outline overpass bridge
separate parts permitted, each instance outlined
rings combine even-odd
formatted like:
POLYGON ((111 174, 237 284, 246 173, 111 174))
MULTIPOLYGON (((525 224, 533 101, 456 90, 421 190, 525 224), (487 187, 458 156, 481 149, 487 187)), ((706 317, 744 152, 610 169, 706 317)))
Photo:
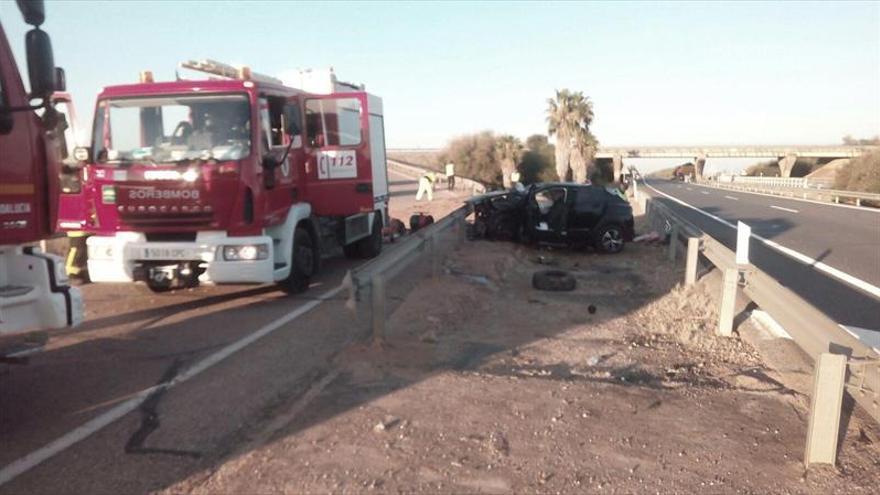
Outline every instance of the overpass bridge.
POLYGON ((782 177, 789 177, 797 158, 815 158, 828 160, 853 158, 873 150, 880 149, 880 146, 813 146, 807 145, 793 146, 777 145, 755 146, 751 145, 728 146, 636 146, 600 147, 594 157, 598 160, 613 160, 616 170, 625 158, 682 158, 694 161, 698 175, 702 175, 706 160, 710 158, 765 158, 777 160, 782 177))
MULTIPOLYGON (((615 177, 620 173, 624 158, 680 158, 693 161, 700 176, 708 158, 761 158, 777 160, 782 177, 789 177, 797 158, 815 158, 827 160, 854 158, 871 151, 880 149, 880 146, 808 145, 710 145, 706 146, 688 145, 678 145, 674 146, 602 146, 597 151, 594 159, 614 161, 615 177)), ((389 149, 388 152, 436 152, 440 149, 426 148, 414 149, 389 149)))

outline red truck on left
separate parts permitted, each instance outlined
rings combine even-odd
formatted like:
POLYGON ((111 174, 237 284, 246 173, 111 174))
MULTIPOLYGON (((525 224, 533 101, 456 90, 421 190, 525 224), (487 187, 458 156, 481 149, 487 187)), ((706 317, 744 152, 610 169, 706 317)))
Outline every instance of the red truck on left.
POLYGON ((40 27, 46 17, 42 0, 16 0, 25 22, 33 27, 26 35, 26 53, 30 91, 26 92, 4 31, 0 24, 0 359, 7 360, 39 346, 45 341, 47 330, 77 325, 82 319, 82 299, 79 290, 69 286, 62 258, 42 252, 38 246, 39 241, 50 237, 55 229, 60 181, 64 119, 53 106, 53 94, 65 91, 64 71, 55 67, 50 38, 40 27))

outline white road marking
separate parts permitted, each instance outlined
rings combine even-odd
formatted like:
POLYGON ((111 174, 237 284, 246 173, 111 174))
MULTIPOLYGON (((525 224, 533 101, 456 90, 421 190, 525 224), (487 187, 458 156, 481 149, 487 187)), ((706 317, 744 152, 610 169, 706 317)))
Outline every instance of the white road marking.
POLYGON ((731 200, 738 201, 739 199, 739 198, 731 196, 725 195, 724 197, 731 200))
POLYGON ((344 289, 344 284, 328 291, 281 317, 265 325, 256 331, 237 341, 230 344, 204 359, 169 381, 143 390, 133 397, 44 446, 5 466, 0 471, 0 487, 4 484, 97 432, 138 408, 145 399, 152 393, 159 390, 172 388, 194 377, 246 347, 286 325, 337 294, 344 289))
POLYGON ((793 213, 799 213, 799 210, 773 205, 769 207, 772 208, 793 213))
POLYGON ((685 188, 689 191, 690 191, 694 190, 690 187, 685 188))
MULTIPOLYGON (((871 295, 876 298, 880 299, 880 288, 845 272, 832 267, 799 252, 762 237, 754 232, 751 236, 764 244, 800 262, 811 266, 831 276, 863 291, 871 295)), ((666 193, 665 193, 646 183, 645 185, 660 194, 680 204, 731 228, 736 229, 736 225, 708 212, 704 211, 666 193)))
POLYGON ((709 195, 710 193, 706 191, 701 191, 702 194, 709 195))
MULTIPOLYGON (((742 189, 734 189, 733 191, 740 193, 763 196, 786 200, 817 204, 818 205, 839 208, 845 208, 876 213, 880 213, 880 208, 867 207, 863 206, 858 206, 840 203, 835 203, 795 197, 785 197, 775 194, 764 193, 742 189)), ((700 185, 700 187, 709 187, 714 189, 731 190, 725 187, 716 185, 700 185)), ((814 191, 821 192, 821 190, 812 190, 814 191)))

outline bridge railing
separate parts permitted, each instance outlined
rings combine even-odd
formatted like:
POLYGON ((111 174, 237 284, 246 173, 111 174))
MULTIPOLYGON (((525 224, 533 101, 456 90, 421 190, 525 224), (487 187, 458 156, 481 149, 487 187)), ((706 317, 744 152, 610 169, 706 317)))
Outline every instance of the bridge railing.
MULTIPOLYGON (((731 336, 734 323, 734 310, 737 293, 743 294, 782 326, 800 348, 816 362, 825 354, 841 355, 846 362, 843 388, 874 420, 880 423, 880 353, 845 330, 823 313, 769 275, 752 264, 738 265, 735 252, 684 219, 660 199, 652 197, 647 200, 646 210, 649 224, 670 232, 669 257, 674 261, 681 242, 686 249, 685 285, 696 283, 699 258, 722 272, 722 290, 717 334, 731 336)), ((810 446, 817 417, 815 401, 821 378, 817 375, 811 412, 806 462, 810 461, 810 446)), ((838 404, 837 417, 839 421, 840 408, 838 404)), ((833 421, 833 413, 826 419, 833 421)), ((838 441, 835 433, 833 442, 838 441)))

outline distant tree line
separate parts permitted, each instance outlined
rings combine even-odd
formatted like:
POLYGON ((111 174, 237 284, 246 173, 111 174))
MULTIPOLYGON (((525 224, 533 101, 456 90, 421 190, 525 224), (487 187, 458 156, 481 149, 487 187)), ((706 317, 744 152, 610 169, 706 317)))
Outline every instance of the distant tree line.
POLYGON ((856 139, 849 135, 845 135, 842 139, 844 145, 851 146, 859 146, 880 145, 880 135, 876 135, 872 138, 860 139, 856 139))
POLYGON ((524 143, 517 137, 507 134, 498 135, 489 130, 453 138, 438 155, 434 167, 450 162, 456 165, 456 174, 498 187, 510 187, 511 172, 519 171, 521 183, 527 184, 562 180, 582 183, 589 179, 595 182, 610 182, 613 175, 610 163, 597 163, 595 159, 598 141, 589 129, 594 117, 591 99, 582 93, 564 89, 555 91, 555 96, 547 100, 547 115, 548 135, 535 134, 527 138, 524 143), (549 142, 549 136, 555 136, 555 144, 549 142))

